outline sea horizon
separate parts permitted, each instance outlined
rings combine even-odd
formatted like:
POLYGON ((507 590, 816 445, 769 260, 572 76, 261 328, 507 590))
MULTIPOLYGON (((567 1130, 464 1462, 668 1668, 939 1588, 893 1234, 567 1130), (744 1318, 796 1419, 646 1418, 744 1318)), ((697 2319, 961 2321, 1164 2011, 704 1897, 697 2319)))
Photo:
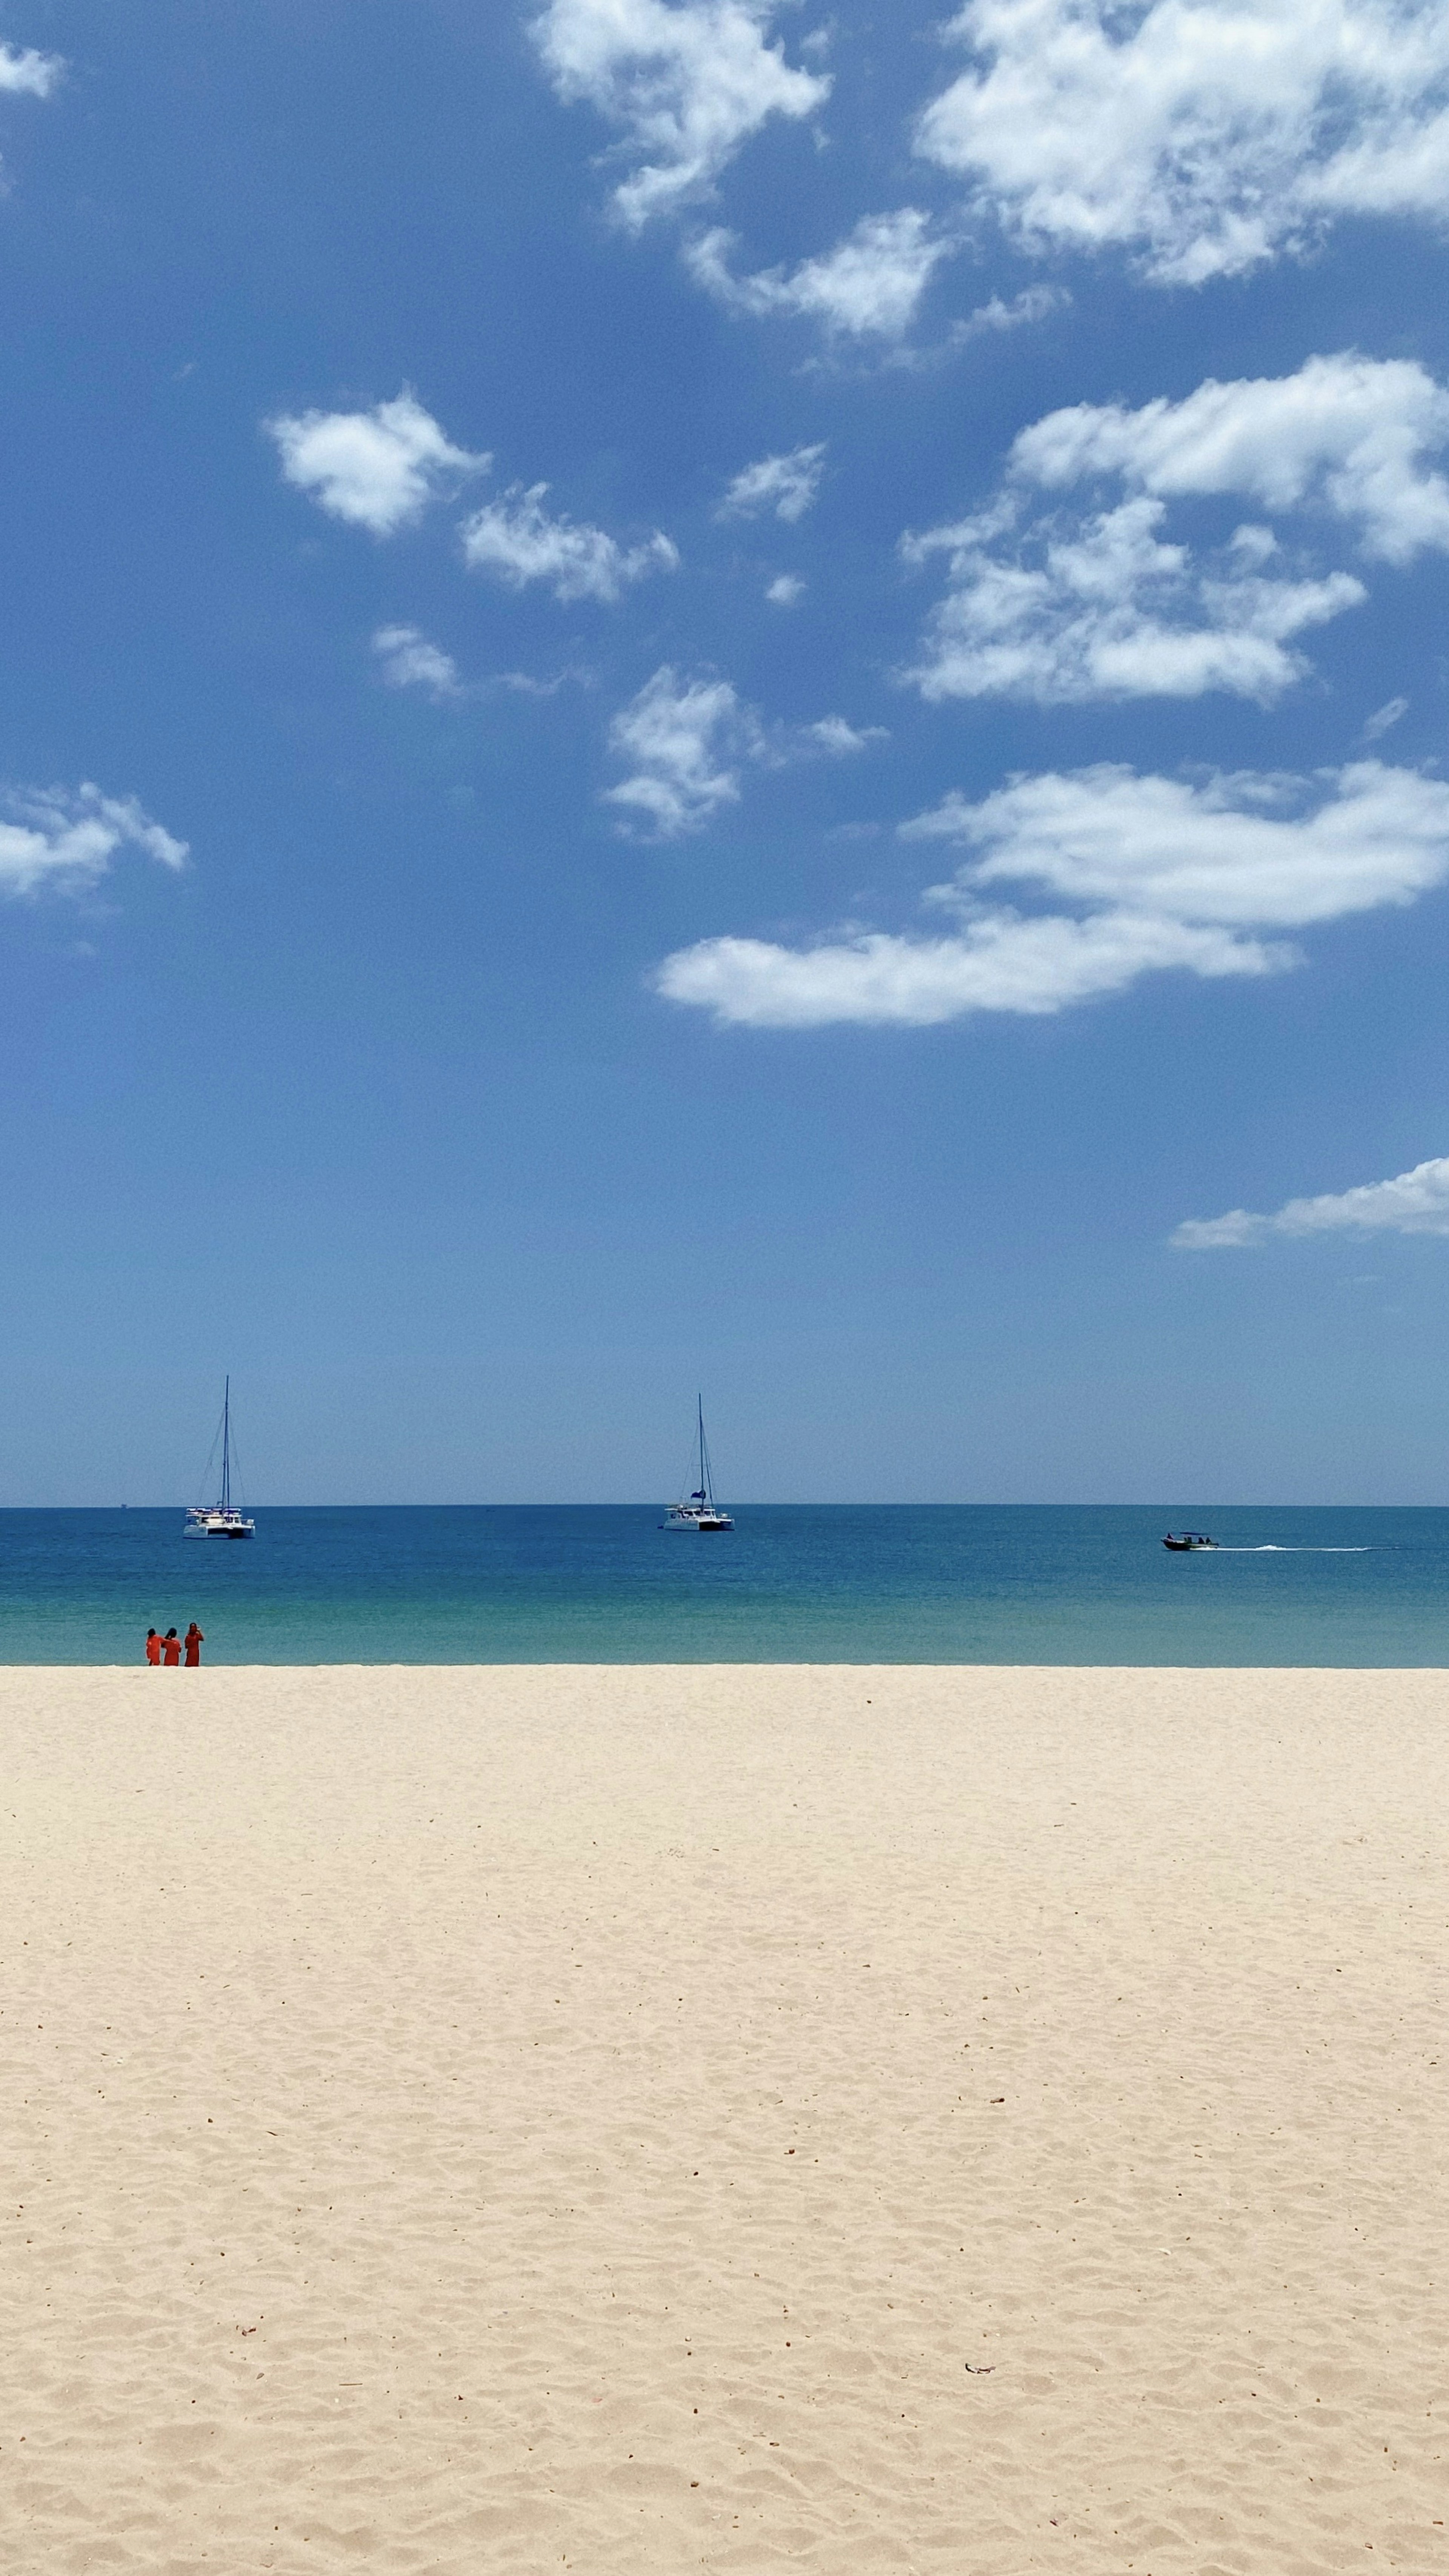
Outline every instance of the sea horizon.
MULTIPOLYGON (((934 1497, 901 1503, 875 1497, 813 1497, 804 1493, 766 1503, 748 1493, 721 1505, 728 1512, 1157 1512, 1175 1523, 1194 1512, 1449 1512, 1448 1502, 1286 1502, 1280 1497, 1224 1499, 1158 1502, 1150 1497, 1124 1502, 955 1502, 934 1497)), ((613 1494, 602 1502, 561 1502, 555 1497, 528 1497, 517 1502, 390 1502, 364 1498, 359 1502, 287 1502, 276 1497, 234 1505, 236 1510, 259 1516, 261 1512, 665 1512, 671 1505, 662 1494, 613 1494)), ((94 1512, 191 1512, 196 1497, 181 1496, 159 1502, 0 1502, 0 1515, 94 1512)))

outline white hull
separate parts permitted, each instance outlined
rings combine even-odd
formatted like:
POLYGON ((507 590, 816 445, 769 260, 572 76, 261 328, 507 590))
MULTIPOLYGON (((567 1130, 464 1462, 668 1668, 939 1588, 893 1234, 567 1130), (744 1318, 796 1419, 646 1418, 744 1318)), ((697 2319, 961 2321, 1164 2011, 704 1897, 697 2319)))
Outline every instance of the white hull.
POLYGON ((254 1522, 235 1510, 194 1509, 188 1512, 184 1534, 189 1538, 236 1540, 250 1538, 254 1533, 254 1522))

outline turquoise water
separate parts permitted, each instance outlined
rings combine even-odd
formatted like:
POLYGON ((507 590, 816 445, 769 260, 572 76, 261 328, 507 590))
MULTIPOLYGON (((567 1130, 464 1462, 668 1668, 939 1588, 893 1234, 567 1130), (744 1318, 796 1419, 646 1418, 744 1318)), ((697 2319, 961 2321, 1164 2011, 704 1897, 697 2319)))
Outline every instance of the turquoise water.
POLYGON ((1239 1665, 1449 1666, 1449 1510, 1411 1509, 739 1506, 732 1536, 662 1532, 655 1507, 258 1508, 256 1539, 233 1545, 185 1540, 180 1511, 0 1511, 0 1662, 87 1663, 140 1661, 145 1628, 201 1622, 207 1662, 818 1661, 1239 1665), (1216 1555, 1172 1558, 1159 1543, 1168 1524, 1207 1527, 1221 1543, 1216 1555))

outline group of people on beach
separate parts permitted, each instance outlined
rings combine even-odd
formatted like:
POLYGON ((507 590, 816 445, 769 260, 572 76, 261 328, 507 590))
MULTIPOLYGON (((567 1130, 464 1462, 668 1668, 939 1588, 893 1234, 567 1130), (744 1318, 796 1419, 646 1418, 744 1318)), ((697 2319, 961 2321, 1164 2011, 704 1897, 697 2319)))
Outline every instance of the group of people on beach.
POLYGON ((200 1649, 204 1640, 203 1633, 193 1618, 183 1640, 174 1625, 162 1636, 153 1626, 147 1629, 144 1655, 149 1666, 175 1667, 183 1664, 190 1669, 200 1665, 200 1649))

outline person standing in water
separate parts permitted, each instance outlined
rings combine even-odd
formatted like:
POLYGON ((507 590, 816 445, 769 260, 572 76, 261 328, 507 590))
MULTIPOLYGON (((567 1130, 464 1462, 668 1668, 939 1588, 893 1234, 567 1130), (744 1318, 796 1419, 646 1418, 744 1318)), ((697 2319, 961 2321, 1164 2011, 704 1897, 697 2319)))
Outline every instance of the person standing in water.
POLYGON ((162 1653, 162 1641, 154 1626, 148 1629, 146 1634, 145 1653, 146 1660, 149 1666, 156 1667, 160 1665, 162 1653))
POLYGON ((197 1668, 200 1663, 200 1649, 205 1637, 194 1619, 190 1624, 184 1640, 184 1660, 186 1668, 197 1668))
POLYGON ((176 1629, 173 1625, 166 1633, 162 1643, 163 1665, 168 1668, 179 1667, 181 1658, 181 1642, 176 1629))

